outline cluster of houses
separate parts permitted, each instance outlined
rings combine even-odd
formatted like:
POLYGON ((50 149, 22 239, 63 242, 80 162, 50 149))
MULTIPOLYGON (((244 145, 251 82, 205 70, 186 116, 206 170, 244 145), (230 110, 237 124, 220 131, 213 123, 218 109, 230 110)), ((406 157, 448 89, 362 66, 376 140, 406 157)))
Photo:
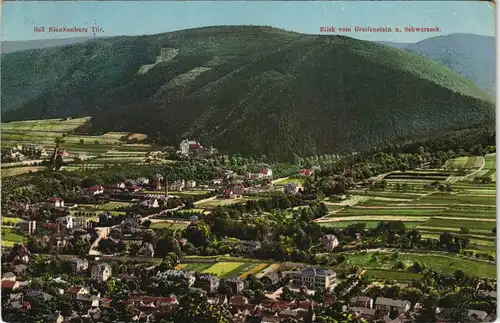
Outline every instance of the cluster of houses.
POLYGON ((42 145, 28 144, 18 144, 13 147, 9 148, 3 148, 1 154, 1 162, 4 163, 19 162, 29 160, 34 160, 46 158, 50 155, 49 154, 42 145))
POLYGON ((217 149, 212 147, 206 148, 202 146, 199 142, 193 140, 185 139, 180 144, 180 149, 179 154, 182 156, 188 157, 189 156, 206 157, 215 155, 218 151, 217 149))
MULTIPOLYGON (((110 192, 115 193, 121 193, 126 192, 133 193, 138 192, 142 190, 148 190, 157 191, 161 190, 165 188, 165 182, 162 174, 156 174, 153 179, 142 177, 135 179, 128 179, 124 181, 117 183, 114 187, 110 187, 110 192)), ((197 185, 196 181, 180 179, 167 183, 168 187, 166 188, 170 191, 182 191, 185 189, 194 189, 197 185)))
MULTIPOLYGON (((374 321, 377 319, 382 322, 387 323, 401 323, 408 322, 408 318, 424 309, 420 303, 415 303, 412 309, 412 304, 407 300, 393 299, 382 297, 377 297, 375 302, 373 298, 365 296, 359 296, 351 299, 350 308, 345 307, 344 311, 352 313, 358 318, 362 318, 370 321, 374 321), (392 318, 388 317, 390 313, 398 313, 392 318)), ((496 314, 478 310, 468 309, 466 314, 468 318, 467 322, 493 322, 496 318, 496 314)), ((441 308, 437 308, 435 313, 439 322, 450 322, 449 309, 441 308)), ((496 299, 496 292, 492 292, 495 294, 491 297, 496 299)))
MULTIPOLYGON (((153 283, 182 284, 193 290, 207 295, 206 301, 210 304, 215 304, 226 307, 232 313, 234 322, 244 322, 250 316, 262 318, 262 322, 279 322, 288 318, 303 322, 315 319, 314 309, 323 306, 330 306, 335 300, 335 295, 328 293, 323 302, 291 300, 293 301, 279 300, 269 295, 261 302, 253 302, 241 294, 245 289, 245 282, 238 277, 227 279, 225 282, 234 296, 229 297, 219 293, 220 278, 207 273, 198 274, 193 271, 172 269, 158 272, 153 276, 153 283)), ((408 318, 422 309, 421 304, 412 304, 406 300, 378 297, 374 299, 367 296, 359 296, 351 299, 350 303, 343 306, 344 311, 372 322, 395 323, 408 323, 408 318)), ((291 287, 295 286, 312 290, 331 290, 336 285, 337 275, 332 270, 315 267, 307 267, 295 271, 283 272, 280 276, 275 272, 268 272, 262 280, 278 287, 282 278, 287 277, 291 287)), ((81 301, 85 305, 81 312, 73 312, 71 317, 62 317, 61 313, 55 313, 51 321, 62 322, 72 317, 100 320, 113 305, 111 298, 101 296, 100 292, 84 286, 75 285, 59 290, 60 294, 66 296, 71 300, 81 301)), ((51 300, 54 296, 39 290, 29 288, 29 282, 17 280, 17 276, 27 269, 26 265, 15 265, 14 272, 2 273, 2 290, 9 290, 9 298, 5 303, 8 307, 21 311, 29 310, 33 301, 42 302, 51 300)), ((180 306, 176 295, 157 297, 138 295, 132 295, 123 302, 133 310, 133 321, 151 321, 173 313, 180 306)), ((71 259, 72 274, 79 275, 89 274, 92 280, 105 283, 112 275, 111 265, 100 262, 90 264, 88 259, 71 259)), ((496 316, 483 311, 468 309, 467 314, 470 322, 493 322, 496 316)), ((439 308, 435 310, 440 322, 446 322, 447 309, 439 308)), ((127 274, 119 278, 125 282, 138 278, 127 274)), ((496 299, 496 291, 483 293, 487 296, 496 299)), ((55 281, 62 282, 58 277, 55 281)))

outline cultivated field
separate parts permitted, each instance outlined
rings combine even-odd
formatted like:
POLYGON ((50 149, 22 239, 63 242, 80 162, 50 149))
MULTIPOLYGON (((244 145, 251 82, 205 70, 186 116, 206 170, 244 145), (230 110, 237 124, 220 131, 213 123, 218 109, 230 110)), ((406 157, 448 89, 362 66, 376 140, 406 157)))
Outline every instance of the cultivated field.
POLYGON ((27 173, 41 171, 47 169, 47 167, 39 166, 20 166, 22 167, 17 167, 3 168, 0 170, 1 174, 2 179, 3 178, 20 175, 27 173))
POLYGON ((239 261, 241 262, 225 261, 220 262, 212 263, 188 263, 177 266, 178 269, 191 270, 202 273, 209 273, 217 276, 223 278, 239 277, 243 279, 248 275, 252 274, 256 275, 261 272, 268 268, 270 264, 266 263, 251 262, 239 261))
MULTIPOLYGON (((58 140, 60 149, 65 150, 73 156, 85 155, 87 158, 83 164, 78 163, 63 167, 67 170, 77 170, 82 168, 100 168, 106 165, 121 164, 143 164, 149 162, 155 161, 154 157, 148 159, 147 153, 153 150, 152 146, 139 143, 147 137, 145 135, 136 133, 118 132, 111 132, 100 135, 89 135, 75 134, 75 130, 88 122, 90 117, 69 119, 51 119, 13 122, 0 124, 2 127, 1 132, 2 146, 6 148, 11 147, 17 144, 35 144, 44 146, 46 150, 52 150, 58 140), (127 143, 127 140, 136 140, 138 143, 127 143)), ((17 172, 28 171, 23 169, 17 172)))
POLYGON ((456 256, 450 254, 412 253, 399 253, 398 258, 393 260, 392 253, 376 253, 372 252, 364 253, 349 254, 348 261, 352 264, 368 269, 383 270, 394 270, 394 267, 398 261, 402 261, 406 268, 397 271, 405 274, 412 273, 411 267, 416 260, 426 267, 435 269, 447 273, 451 274, 456 270, 462 270, 465 274, 473 276, 495 278, 496 276, 496 265, 490 262, 468 259, 464 257, 456 256))
POLYGON ((1 233, 1 245, 4 247, 11 247, 16 243, 20 243, 26 240, 26 238, 21 234, 17 232, 13 229, 7 228, 2 228, 1 233))
POLYGON ((441 232, 458 233, 469 236, 471 250, 494 250, 492 229, 496 227, 496 183, 481 184, 473 178, 484 176, 496 177, 496 155, 488 155, 484 157, 463 157, 448 161, 444 169, 408 172, 394 172, 384 177, 386 184, 385 189, 358 189, 350 191, 349 200, 356 201, 349 206, 341 207, 340 203, 335 203, 327 216, 317 220, 322 226, 337 227, 346 227, 351 224, 361 222, 365 223, 367 228, 374 227, 381 221, 403 221, 407 228, 418 228, 423 235, 438 237, 441 232), (449 184, 451 189, 445 189, 445 184, 449 184), (438 189, 441 184, 442 190, 438 189))

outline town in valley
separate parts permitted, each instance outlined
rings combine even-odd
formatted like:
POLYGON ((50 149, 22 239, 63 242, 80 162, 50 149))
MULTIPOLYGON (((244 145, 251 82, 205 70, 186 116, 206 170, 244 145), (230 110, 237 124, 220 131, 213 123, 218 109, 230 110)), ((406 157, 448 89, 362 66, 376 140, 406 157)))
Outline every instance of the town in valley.
POLYGON ((250 158, 222 154, 214 147, 186 138, 175 147, 159 147, 147 143, 146 135, 127 133, 108 133, 98 136, 72 134, 69 125, 79 126, 89 118, 5 123, 2 135, 8 138, 8 129, 48 129, 66 139, 16 144, 2 148, 2 314, 5 321, 82 322, 132 321, 157 322, 186 322, 200 318, 213 322, 408 322, 450 321, 485 322, 494 321, 496 304, 495 225, 495 201, 496 161, 495 146, 476 146, 469 150, 427 151, 422 145, 413 153, 383 153, 296 157, 290 162, 271 161, 268 157, 250 158))
POLYGON ((48 7, 44 1, 6 1, 2 7, 2 19, 1 72, 1 319, 6 322, 81 323, 106 322, 193 323, 466 323, 497 321, 496 206, 495 10, 489 3, 473 1, 308 2, 262 1, 182 1, 78 2, 78 12, 71 1, 51 3, 50 21, 37 19, 48 7), (28 13, 38 17, 26 25, 28 13))

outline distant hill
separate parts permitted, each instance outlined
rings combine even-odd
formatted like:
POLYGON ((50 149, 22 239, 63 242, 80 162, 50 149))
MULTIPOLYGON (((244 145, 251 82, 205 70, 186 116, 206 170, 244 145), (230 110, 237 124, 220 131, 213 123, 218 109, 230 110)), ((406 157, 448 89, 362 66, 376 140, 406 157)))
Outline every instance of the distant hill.
POLYGON ((495 94, 495 37, 483 36, 471 34, 451 34, 444 36, 432 37, 416 43, 408 43, 378 42, 396 48, 403 49, 421 56, 432 59, 448 67, 453 71, 471 80, 481 88, 489 93, 493 98, 495 94))
POLYGON ((84 42, 92 39, 96 39, 98 37, 92 36, 88 37, 79 37, 59 39, 43 39, 39 40, 17 41, 1 41, 0 44, 1 53, 7 53, 26 50, 46 48, 58 46, 74 44, 84 42))
POLYGON ((236 27, 227 26, 192 29, 156 35, 99 39, 67 46, 2 54, 2 121, 69 116, 92 116, 92 131, 128 131, 141 132, 169 144, 176 144, 184 137, 196 138, 206 145, 211 144, 227 152, 285 157, 295 153, 302 155, 356 151, 384 145, 405 138, 416 138, 468 126, 472 123, 494 120, 495 112, 489 96, 469 81, 437 63, 419 56, 372 42, 362 41, 342 36, 305 35, 266 27, 236 27))

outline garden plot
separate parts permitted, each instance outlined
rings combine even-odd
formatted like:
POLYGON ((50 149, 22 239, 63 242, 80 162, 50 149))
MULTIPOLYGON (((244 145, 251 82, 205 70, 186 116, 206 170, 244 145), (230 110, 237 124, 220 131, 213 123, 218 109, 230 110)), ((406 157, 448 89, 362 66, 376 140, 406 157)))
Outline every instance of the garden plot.
MULTIPOLYGON (((366 268, 368 273, 371 270, 394 270, 397 261, 402 261, 407 269, 417 260, 426 267, 445 273, 452 274, 456 270, 462 270, 467 275, 478 277, 483 277, 492 278, 496 277, 496 265, 493 263, 471 260, 451 254, 413 253, 399 253, 395 260, 392 253, 372 253, 367 253, 349 254, 348 259, 351 264, 366 268)), ((397 270, 398 273, 407 273, 412 271, 407 270, 397 270)))
POLYGON ((487 155, 483 158, 485 158, 485 164, 484 168, 488 170, 496 170, 496 154, 490 154, 492 155, 487 155))
POLYGON ((451 206, 452 204, 469 205, 476 205, 480 206, 485 205, 496 205, 496 201, 494 196, 478 196, 466 194, 456 193, 435 193, 421 198, 415 201, 416 204, 426 204, 445 205, 447 204, 451 206))
POLYGON ((409 206, 399 207, 374 207, 366 206, 364 207, 354 207, 342 210, 336 213, 334 217, 354 216, 358 216, 362 217, 369 216, 381 216, 404 217, 414 216, 423 217, 429 217, 438 214, 443 211, 443 208, 439 208, 425 207, 418 208, 409 206))
POLYGON ((1 233, 1 246, 4 247, 11 247, 16 243, 21 243, 25 241, 26 239, 24 236, 13 229, 7 228, 2 228, 1 233))
POLYGON ((106 133, 102 135, 97 136, 83 135, 70 135, 65 137, 64 140, 67 143, 78 143, 82 142, 105 144, 116 144, 123 143, 122 138, 128 136, 128 133, 122 132, 109 132, 111 133, 106 133))
MULTIPOLYGON (((366 228, 375 228, 381 222, 377 220, 374 220, 368 221, 362 220, 360 221, 346 221, 324 222, 320 222, 319 224, 324 227, 337 228, 345 228, 353 224, 365 223, 366 228)), ((410 228, 415 228, 421 225, 425 222, 423 221, 418 222, 404 221, 405 226, 407 229, 410 228)))
POLYGON ((473 233, 492 235, 492 230, 496 225, 496 219, 490 219, 493 221, 486 221, 486 219, 471 220, 467 219, 439 218, 431 218, 420 226, 419 228, 426 230, 443 231, 460 231, 460 228, 464 228, 468 229, 473 233))

